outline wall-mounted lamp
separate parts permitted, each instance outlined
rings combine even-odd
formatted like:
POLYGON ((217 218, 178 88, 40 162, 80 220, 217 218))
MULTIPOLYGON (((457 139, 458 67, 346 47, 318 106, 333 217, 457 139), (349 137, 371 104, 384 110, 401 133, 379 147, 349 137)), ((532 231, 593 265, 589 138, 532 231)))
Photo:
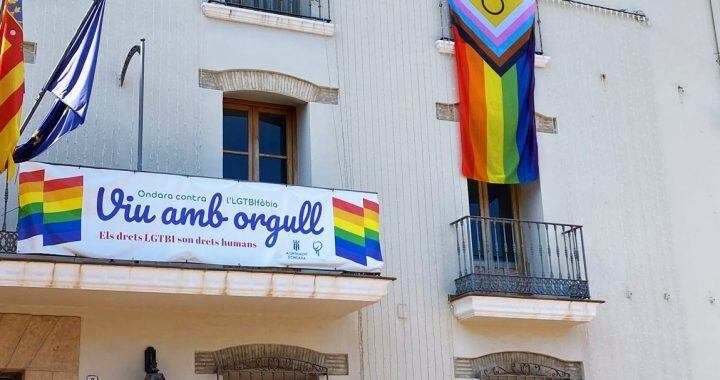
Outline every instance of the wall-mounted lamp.
POLYGON ((157 355, 156 351, 154 347, 148 347, 145 351, 145 369, 146 375, 145 380, 165 380, 164 375, 159 371, 157 363, 157 355))

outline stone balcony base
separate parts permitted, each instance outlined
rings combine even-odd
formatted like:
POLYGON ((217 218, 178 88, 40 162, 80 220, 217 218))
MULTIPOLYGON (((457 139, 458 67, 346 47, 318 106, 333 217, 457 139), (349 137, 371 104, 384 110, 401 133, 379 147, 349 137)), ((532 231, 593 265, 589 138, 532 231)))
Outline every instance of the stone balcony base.
POLYGON ((533 320, 542 321, 552 321, 569 324, 577 324, 591 322, 596 315, 598 306, 603 302, 586 300, 572 300, 537 298, 512 297, 508 296, 492 296, 468 294, 451 298, 453 312, 456 318, 461 321, 476 321, 487 319, 533 320))
POLYGON ((389 284, 395 279, 369 275, 353 275, 255 270, 180 267, 81 262, 60 258, 51 262, 46 256, 36 260, 7 259, 13 255, 4 255, 0 260, 0 301, 10 304, 32 304, 62 306, 153 307, 209 312, 267 314, 282 314, 291 311, 297 315, 343 316, 378 301, 387 294, 389 284))
POLYGON ((206 17, 221 20, 286 30, 312 34, 328 37, 333 36, 335 32, 335 28, 334 24, 327 22, 265 12, 261 10, 257 10, 235 7, 220 4, 206 3, 202 3, 202 12, 206 17))

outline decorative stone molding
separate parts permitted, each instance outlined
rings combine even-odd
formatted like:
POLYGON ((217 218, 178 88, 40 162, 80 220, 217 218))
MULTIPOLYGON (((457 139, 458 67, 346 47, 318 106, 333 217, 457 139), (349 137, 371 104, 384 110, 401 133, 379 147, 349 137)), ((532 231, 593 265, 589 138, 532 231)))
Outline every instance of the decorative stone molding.
POLYGON ((199 69, 199 85, 203 88, 227 92, 236 91, 258 91, 283 95, 306 102, 314 102, 328 104, 338 104, 339 89, 320 86, 306 80, 292 76, 272 71, 245 69, 238 69, 218 71, 199 69))
MULTIPOLYGON (((436 105, 436 116, 438 120, 446 121, 459 122, 460 115, 459 114, 459 103, 438 103, 436 105)), ((548 116, 536 112, 536 126, 537 132, 555 134, 557 134, 557 118, 548 116)))
POLYGON ((547 355, 525 352, 502 352, 475 358, 455 358, 455 378, 483 379, 495 376, 521 376, 570 380, 583 380, 583 366, 581 362, 564 361, 547 355))
POLYGON ((281 370, 297 370, 299 366, 308 366, 327 369, 327 375, 340 376, 349 374, 348 359, 348 354, 326 354, 305 348, 293 346, 272 344, 253 344, 226 348, 214 352, 200 351, 195 353, 195 374, 216 374, 220 371, 228 371, 264 369, 264 363, 269 360, 273 365, 272 369, 281 370))
POLYGON ((25 63, 30 64, 35 64, 37 45, 35 42, 24 41, 22 47, 23 47, 24 59, 25 63))
POLYGON ((459 122, 460 117, 459 112, 459 104, 436 103, 436 116, 438 120, 447 121, 459 122))
POLYGON ((468 295, 452 300, 453 313, 458 320, 463 321, 474 319, 492 318, 551 321, 562 322, 569 324, 587 323, 593 320, 597 313, 598 306, 602 302, 592 301, 549 299, 492 296, 468 295))
POLYGON ((333 36, 335 29, 334 24, 327 22, 283 15, 243 8, 227 6, 226 5, 210 3, 202 3, 202 13, 207 17, 227 21, 261 26, 312 34, 323 36, 333 36))
MULTIPOLYGON (((439 53, 444 54, 451 55, 455 55, 455 42, 451 40, 446 40, 438 40, 435 42, 435 46, 439 53)), ((536 54, 535 57, 535 64, 534 64, 536 68, 545 68, 552 59, 548 56, 536 54)))
POLYGON ((536 113, 536 127, 537 131, 546 133, 557 134, 557 117, 547 116, 540 113, 536 113))
POLYGON ((80 318, 76 317, 42 316, 18 314, 0 314, 0 368, 4 368, 23 371, 25 380, 64 379, 78 379, 80 339, 80 318))

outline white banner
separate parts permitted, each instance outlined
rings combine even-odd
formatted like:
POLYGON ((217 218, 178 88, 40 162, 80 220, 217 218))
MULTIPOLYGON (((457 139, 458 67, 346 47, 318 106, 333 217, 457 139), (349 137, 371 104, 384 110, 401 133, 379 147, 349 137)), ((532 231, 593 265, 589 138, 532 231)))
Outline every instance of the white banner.
POLYGON ((383 264, 379 243, 379 206, 376 194, 325 189, 113 170, 82 168, 29 162, 20 165, 19 184, 20 217, 18 231, 18 253, 63 255, 94 258, 167 262, 185 262, 253 267, 282 267, 361 272, 380 272, 383 264))

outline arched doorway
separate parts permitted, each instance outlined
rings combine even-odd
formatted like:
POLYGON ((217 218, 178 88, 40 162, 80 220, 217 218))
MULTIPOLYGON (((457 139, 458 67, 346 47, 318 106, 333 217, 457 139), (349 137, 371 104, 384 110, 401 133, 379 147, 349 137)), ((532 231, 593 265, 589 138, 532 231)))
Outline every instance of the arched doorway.
POLYGON ((456 378, 469 378, 485 380, 583 380, 582 363, 565 361, 549 356, 535 353, 523 352, 502 352, 474 358, 455 358, 455 365, 456 378))

